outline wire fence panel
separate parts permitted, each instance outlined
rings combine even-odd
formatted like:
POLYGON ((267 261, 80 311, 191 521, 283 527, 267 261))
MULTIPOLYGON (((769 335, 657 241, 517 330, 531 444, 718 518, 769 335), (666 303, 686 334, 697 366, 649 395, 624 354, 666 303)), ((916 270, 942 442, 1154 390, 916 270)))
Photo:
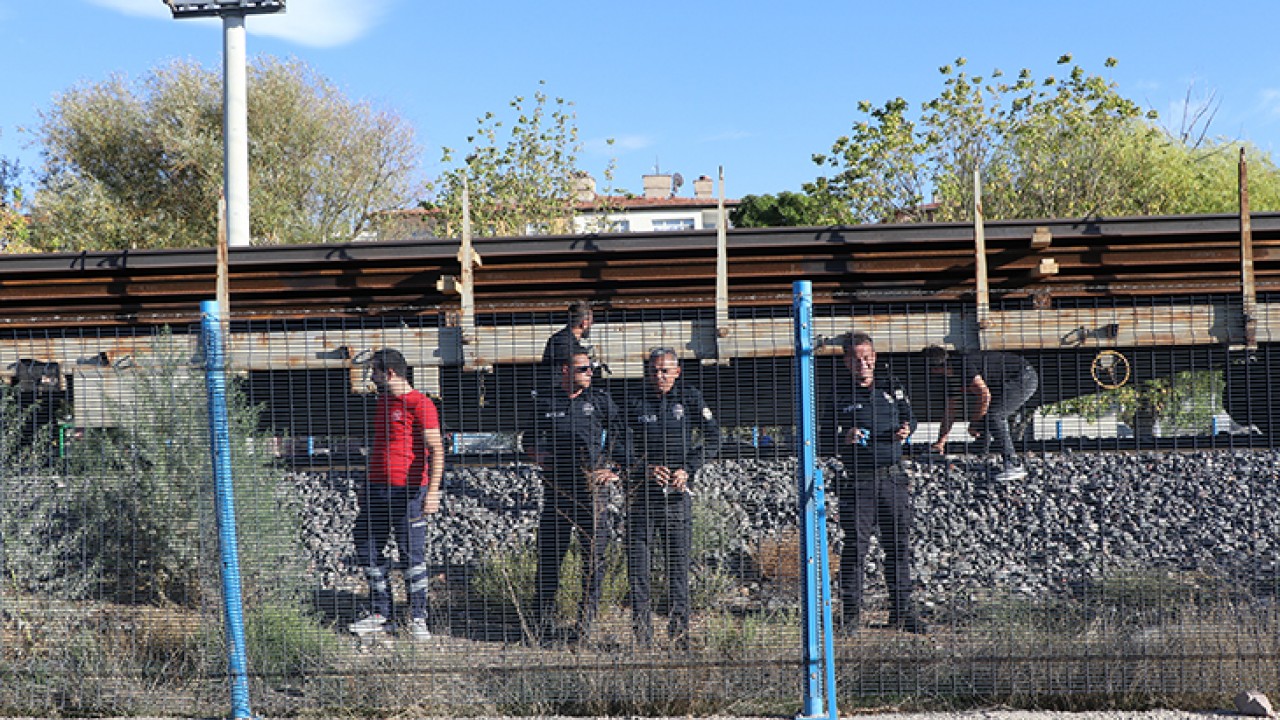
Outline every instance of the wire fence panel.
MULTIPOLYGON (((228 403, 251 694, 258 713, 603 714, 795 713, 804 689, 794 353, 790 297, 739 298, 719 320, 712 302, 594 304, 580 338, 561 304, 461 317, 450 308, 230 319, 227 329, 228 403), (437 505, 429 448, 444 462, 437 505)), ((826 483, 838 696, 842 707, 987 701, 1034 704, 1217 702, 1247 687, 1275 691, 1280 680, 1279 456, 1273 448, 1271 380, 1280 362, 1265 332, 1253 346, 1233 335, 1240 303, 1222 297, 1041 299, 996 294, 982 323, 969 305, 915 296, 849 296, 814 308, 819 457, 826 483)), ((223 714, 229 682, 199 323, 144 317, 127 326, 106 318, 73 328, 3 329, 0 359, 12 375, 0 405, 0 522, 4 566, 0 641, 3 709, 30 714, 223 714)))

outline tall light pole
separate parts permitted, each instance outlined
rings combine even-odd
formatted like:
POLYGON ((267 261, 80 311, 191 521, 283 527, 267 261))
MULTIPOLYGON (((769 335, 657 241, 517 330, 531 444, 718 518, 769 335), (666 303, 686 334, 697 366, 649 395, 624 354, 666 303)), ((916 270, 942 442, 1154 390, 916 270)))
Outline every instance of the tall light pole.
POLYGON ((211 443, 220 555, 222 563, 223 599, 228 651, 227 660, 234 720, 253 720, 249 695, 245 626, 244 622, 229 444, 230 434, 226 413, 224 316, 229 318, 227 291, 227 247, 250 246, 245 28, 245 15, 284 11, 285 0, 163 0, 175 18, 216 16, 223 18, 224 52, 223 96, 224 170, 224 210, 220 213, 218 247, 218 300, 201 303, 202 329, 209 401, 211 443))
POLYGON ((250 246, 249 218, 248 144, 245 21, 245 15, 284 12, 286 0, 162 0, 170 9, 175 19, 194 17, 221 17, 223 21, 223 80, 224 186, 227 244, 232 247, 250 246))

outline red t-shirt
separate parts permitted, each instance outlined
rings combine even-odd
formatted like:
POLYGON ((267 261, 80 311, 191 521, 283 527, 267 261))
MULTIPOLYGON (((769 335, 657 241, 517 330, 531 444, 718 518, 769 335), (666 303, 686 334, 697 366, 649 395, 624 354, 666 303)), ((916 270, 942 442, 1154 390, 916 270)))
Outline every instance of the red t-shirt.
POLYGON ((374 439, 369 461, 368 478, 370 482, 400 486, 419 487, 428 483, 428 449, 425 444, 424 430, 440 428, 437 410, 431 400, 415 389, 400 396, 380 395, 374 415, 374 439))

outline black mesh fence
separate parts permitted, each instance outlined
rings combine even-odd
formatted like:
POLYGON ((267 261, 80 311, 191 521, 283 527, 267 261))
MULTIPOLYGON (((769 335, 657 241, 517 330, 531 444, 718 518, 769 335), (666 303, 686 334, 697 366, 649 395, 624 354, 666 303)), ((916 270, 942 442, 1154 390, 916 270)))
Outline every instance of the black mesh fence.
MULTIPOLYGON (((417 308, 352 316, 237 318, 227 324, 231 443, 250 688, 255 711, 265 714, 752 714, 795 713, 803 691, 797 464, 796 382, 790 297, 751 297, 718 316, 713 304, 593 306, 589 331, 544 355, 548 338, 569 326, 563 304, 510 312, 417 308), (439 439, 444 464, 439 502, 416 486, 433 475, 420 450, 439 439)), ((827 487, 837 682, 840 707, 998 702, 1060 706, 1216 702, 1248 687, 1274 691, 1280 680, 1278 455, 1273 447, 1271 378, 1280 359, 1268 342, 1231 337, 1239 307, 1226 298, 1058 301, 1051 307, 999 296, 988 310, 919 298, 844 297, 815 307, 818 447, 827 487)), ((229 685, 205 378, 196 323, 146 317, 131 325, 87 319, 76 328, 0 329, 0 358, 11 373, 0 406, 0 521, 4 568, 0 606, 0 708, 31 714, 222 714, 229 685)))

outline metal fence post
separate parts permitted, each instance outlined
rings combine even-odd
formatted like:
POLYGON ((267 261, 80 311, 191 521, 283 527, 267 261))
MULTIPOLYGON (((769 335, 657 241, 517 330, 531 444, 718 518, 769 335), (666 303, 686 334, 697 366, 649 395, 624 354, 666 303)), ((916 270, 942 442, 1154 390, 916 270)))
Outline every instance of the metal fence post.
POLYGON ((812 312, 812 289, 810 281, 798 281, 793 284, 793 310, 795 335, 797 443, 798 453, 799 510, 802 540, 803 616, 804 671, 805 675, 803 709, 800 718, 827 717, 838 720, 827 544, 824 481, 817 464, 816 396, 812 312), (823 709, 823 691, 825 686, 827 710, 823 709))
POLYGON ((202 301, 201 306, 202 325, 201 335, 206 377, 212 462, 215 484, 215 500, 221 563, 228 652, 228 667, 231 683, 232 719, 252 718, 249 699, 240 571, 238 560, 238 546, 235 518, 229 420, 227 409, 225 359, 220 306, 216 301, 202 301))

